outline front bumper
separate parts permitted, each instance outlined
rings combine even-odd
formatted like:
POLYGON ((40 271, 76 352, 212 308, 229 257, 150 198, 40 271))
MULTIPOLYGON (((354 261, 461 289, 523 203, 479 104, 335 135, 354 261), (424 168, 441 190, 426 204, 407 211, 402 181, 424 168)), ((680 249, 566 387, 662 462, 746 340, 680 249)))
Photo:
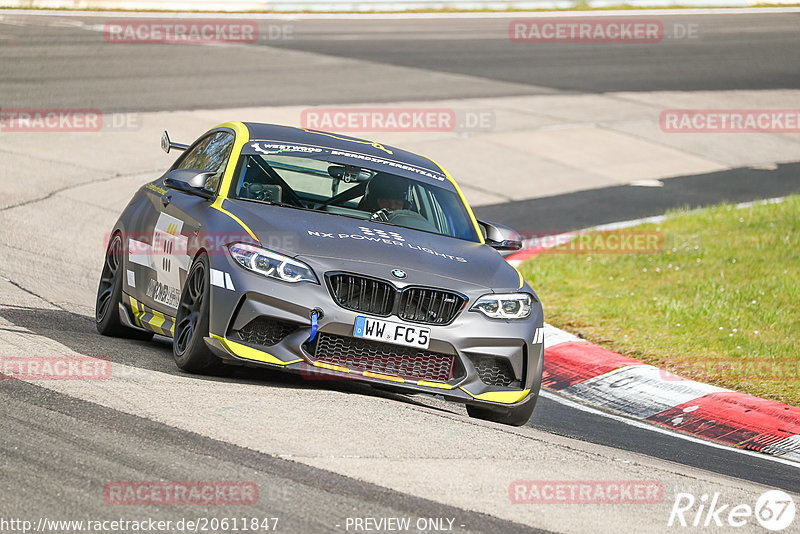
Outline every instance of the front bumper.
MULTIPOLYGON (((431 330, 430 352, 454 357, 454 371, 448 380, 432 380, 425 377, 391 372, 376 372, 375 368, 329 362, 315 354, 315 344, 307 342, 312 332, 310 316, 313 309, 322 309, 317 335, 352 338, 356 317, 370 314, 343 309, 335 303, 324 281, 320 284, 305 283, 293 284, 271 280, 243 269, 226 256, 220 255, 213 258, 212 271, 210 333, 205 342, 215 354, 231 363, 278 368, 317 380, 353 379, 409 391, 441 395, 449 399, 469 404, 512 407, 526 400, 531 393, 537 395, 541 384, 543 361, 542 310, 537 300, 530 318, 523 321, 492 320, 468 309, 485 291, 461 292, 470 299, 455 319, 448 325, 424 325, 431 330), (286 331, 256 339, 241 334, 244 328, 261 318, 286 326, 286 331), (486 368, 487 360, 502 365, 505 375, 514 379, 506 386, 489 383, 492 375, 486 368)), ((361 264, 361 274, 372 275, 367 264, 361 264)), ((377 318, 403 322, 397 316, 377 318)), ((314 265, 318 276, 321 266, 314 265)))

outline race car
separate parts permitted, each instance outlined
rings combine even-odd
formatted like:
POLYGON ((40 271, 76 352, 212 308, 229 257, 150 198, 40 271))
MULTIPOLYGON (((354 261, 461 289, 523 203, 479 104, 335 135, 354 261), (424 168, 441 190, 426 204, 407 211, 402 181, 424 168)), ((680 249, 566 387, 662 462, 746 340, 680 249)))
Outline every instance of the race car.
POLYGON ((515 268, 509 265, 498 251, 519 249, 522 237, 506 226, 477 220, 454 179, 429 158, 379 143, 326 132, 268 124, 228 122, 209 130, 191 145, 175 144, 164 131, 162 149, 183 151, 166 174, 138 190, 111 230, 96 301, 96 328, 103 335, 143 338, 159 335, 173 338, 174 361, 186 372, 214 374, 231 365, 263 366, 325 379, 348 378, 406 393, 426 393, 465 403, 469 416, 512 425, 525 425, 535 408, 543 373, 543 314, 539 298, 515 268))

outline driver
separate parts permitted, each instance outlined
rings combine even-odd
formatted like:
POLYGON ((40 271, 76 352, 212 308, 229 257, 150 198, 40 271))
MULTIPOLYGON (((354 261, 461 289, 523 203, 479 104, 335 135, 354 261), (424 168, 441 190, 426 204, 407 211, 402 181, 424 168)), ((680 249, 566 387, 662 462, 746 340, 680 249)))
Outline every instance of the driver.
POLYGON ((408 180, 388 173, 377 173, 367 184, 364 195, 359 203, 358 208, 371 213, 383 210, 393 211, 407 209, 408 205, 406 198, 408 190, 408 180))

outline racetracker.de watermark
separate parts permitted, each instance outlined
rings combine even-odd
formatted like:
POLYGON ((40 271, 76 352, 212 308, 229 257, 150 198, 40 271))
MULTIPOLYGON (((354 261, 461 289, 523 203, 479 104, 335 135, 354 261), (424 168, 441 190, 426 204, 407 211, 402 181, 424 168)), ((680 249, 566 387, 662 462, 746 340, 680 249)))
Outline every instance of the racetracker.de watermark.
POLYGON ((619 229, 602 231, 585 231, 562 233, 543 232, 525 233, 524 249, 541 248, 540 254, 650 254, 659 252, 664 249, 664 239, 662 231, 619 229))
POLYGON ((650 480, 533 480, 523 481, 513 481, 509 486, 509 499, 514 504, 656 504, 662 502, 664 497, 664 490, 662 482, 650 480))
POLYGON ((0 133, 25 133, 64 132, 85 133, 114 130, 119 131, 129 131, 141 129, 141 116, 136 113, 105 113, 98 109, 50 108, 1 108, 0 113, 0 133))
POLYGON ((661 111, 659 123, 662 131, 668 133, 800 133, 800 109, 686 109, 682 110, 675 109, 661 111))
POLYGON ((301 127, 316 130, 332 130, 342 132, 441 132, 464 131, 488 131, 494 129, 496 121, 494 112, 490 110, 458 110, 451 108, 308 108, 301 111, 301 127))
MULTIPOLYGON (((197 251, 203 249, 208 255, 228 254, 230 245, 238 243, 250 244, 254 241, 251 235, 245 231, 228 233, 222 232, 187 232, 183 234, 185 230, 174 225, 148 232, 130 232, 119 234, 121 239, 121 253, 128 256, 133 262, 147 265, 151 258, 155 257, 159 258, 188 255, 194 256, 197 251)), ((297 235, 289 233, 283 234, 276 233, 259 238, 260 246, 268 249, 291 250, 296 247, 297 235)), ((118 234, 109 233, 104 236, 103 247, 107 251, 110 240, 118 234)), ((146 189, 159 189, 158 194, 165 195, 169 191, 147 183, 146 189)))
POLYGON ((50 380, 104 380, 110 378, 112 366, 110 361, 105 359, 79 355, 73 356, 6 356, 0 357, 0 380, 23 380, 27 381, 50 380))
POLYGON ((259 498, 259 487, 255 482, 235 481, 117 481, 107 483, 104 487, 103 496, 106 503, 110 505, 219 505, 252 505, 257 503, 259 498))
POLYGON ((111 44, 188 44, 197 45, 220 44, 252 44, 261 41, 294 40, 294 26, 289 24, 269 24, 261 26, 255 21, 218 19, 195 20, 143 19, 110 20, 103 25, 104 40, 111 44))
POLYGON ((569 18, 557 19, 537 18, 535 19, 516 19, 509 22, 508 36, 511 41, 517 43, 643 43, 659 43, 666 40, 699 39, 699 24, 665 23, 658 19, 600 18, 587 19, 569 18))
POLYGON ((660 377, 666 381, 681 381, 686 380, 681 375, 690 375, 695 379, 710 379, 721 375, 737 377, 741 379, 754 378, 770 380, 795 380, 800 379, 800 361, 779 361, 761 360, 754 358, 742 358, 740 359, 698 359, 674 364, 667 361, 664 369, 660 370, 660 377))

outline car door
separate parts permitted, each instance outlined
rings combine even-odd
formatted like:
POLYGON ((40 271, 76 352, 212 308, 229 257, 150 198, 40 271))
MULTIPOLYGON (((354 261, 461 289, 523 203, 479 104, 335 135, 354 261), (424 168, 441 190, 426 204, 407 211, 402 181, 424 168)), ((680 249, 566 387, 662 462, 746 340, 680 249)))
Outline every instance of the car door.
MULTIPOLYGON (((145 305, 169 317, 176 316, 181 290, 191 263, 194 243, 209 232, 203 225, 213 200, 167 187, 161 178, 157 187, 164 193, 153 195, 148 206, 149 213, 144 214, 142 227, 150 238, 151 254, 135 275, 140 282, 139 299, 145 305)), ((210 133, 200 139, 178 159, 170 170, 183 169, 194 169, 216 173, 207 179, 205 189, 217 194, 234 141, 234 134, 225 128, 210 133)))

